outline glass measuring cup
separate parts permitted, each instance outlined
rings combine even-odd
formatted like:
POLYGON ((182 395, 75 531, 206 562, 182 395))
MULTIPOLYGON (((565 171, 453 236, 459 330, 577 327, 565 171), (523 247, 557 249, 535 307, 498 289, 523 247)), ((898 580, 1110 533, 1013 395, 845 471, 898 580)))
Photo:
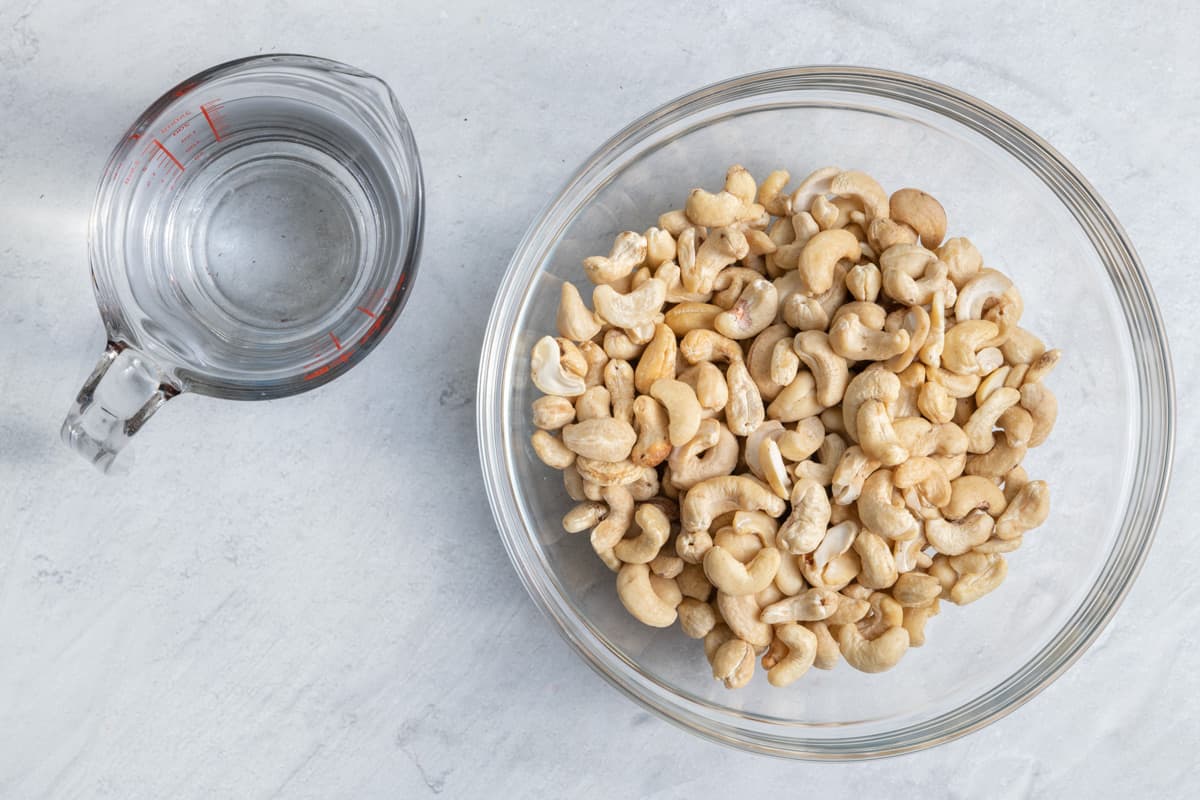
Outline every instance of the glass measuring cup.
POLYGON ((90 223, 90 260, 95 293, 108 338, 105 352, 80 391, 61 429, 64 441, 105 472, 123 446, 165 401, 186 390, 227 399, 255 400, 287 396, 320 386, 348 370, 380 342, 403 306, 415 277, 423 229, 423 184, 418 153, 407 119, 384 81, 345 64, 303 55, 268 55, 227 62, 188 78, 155 101, 123 136, 110 157, 97 192, 90 223))

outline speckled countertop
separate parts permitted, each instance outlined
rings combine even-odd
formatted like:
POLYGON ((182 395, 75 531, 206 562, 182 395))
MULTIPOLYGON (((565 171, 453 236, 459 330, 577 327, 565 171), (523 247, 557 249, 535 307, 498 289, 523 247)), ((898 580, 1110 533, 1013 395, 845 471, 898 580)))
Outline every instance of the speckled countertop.
POLYGON ((677 4, 568 4, 422 3, 43 3, 14 0, 0 5, 0 785, 1 798, 728 797, 914 794, 926 797, 1185 797, 1200 793, 1197 574, 1200 546, 1188 500, 1200 494, 1200 468, 1191 449, 1200 431, 1188 401, 1198 382, 1196 242, 1200 64, 1194 40, 1200 13, 1187 3, 1154 2, 1108 10, 1080 0, 1056 4, 677 4), (1014 115, 1054 143, 1100 189, 1139 247, 1171 331, 1182 407, 1174 496, 1140 580, 1108 631, 1080 662, 1035 700, 993 726, 949 745, 899 759, 851 765, 794 765, 725 749, 691 737, 628 702, 582 664, 525 596, 498 540, 480 485, 474 426, 475 376, 484 320, 510 253, 536 211, 594 146, 634 117, 696 86, 757 69, 803 63, 856 63, 905 70, 960 87, 1014 115), (407 109, 421 147, 429 193, 424 266, 410 304, 390 336, 363 365, 322 390, 285 400, 247 405, 188 396, 172 401, 138 437, 133 479, 96 475, 57 442, 59 421, 102 344, 87 274, 84 231, 95 181, 115 137, 161 89, 205 66, 242 55, 274 51, 310 52, 355 63, 389 80, 407 109))

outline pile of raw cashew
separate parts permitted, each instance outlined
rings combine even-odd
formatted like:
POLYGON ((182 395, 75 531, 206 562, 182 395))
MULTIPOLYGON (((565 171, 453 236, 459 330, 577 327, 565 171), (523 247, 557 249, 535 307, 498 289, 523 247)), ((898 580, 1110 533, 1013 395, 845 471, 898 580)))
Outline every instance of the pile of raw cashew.
POLYGON ((965 605, 993 591, 1007 575, 1005 558, 1050 511, 1047 484, 1030 480, 1020 464, 1027 450, 1044 442, 1057 416, 1056 399, 1042 381, 1061 356, 1019 325, 1023 299, 1008 277, 989 267, 967 238, 944 239, 947 221, 939 201, 915 188, 889 194, 868 174, 830 167, 815 171, 788 193, 789 173, 774 171, 759 184, 742 166, 733 166, 721 191, 692 190, 683 209, 668 211, 645 233, 620 232, 607 256, 588 257, 582 265, 595 287, 590 310, 572 283, 563 283, 556 337, 544 336, 532 349, 531 378, 544 395, 534 402, 532 448, 545 464, 563 471, 567 493, 579 503, 562 520, 567 532, 590 530, 592 549, 615 573, 619 598, 634 618, 654 627, 679 623, 688 637, 701 638, 715 678, 734 689, 750 681, 759 655, 771 685, 787 686, 813 666, 830 670, 841 657, 864 673, 888 670, 924 638, 924 627, 943 599, 965 605))

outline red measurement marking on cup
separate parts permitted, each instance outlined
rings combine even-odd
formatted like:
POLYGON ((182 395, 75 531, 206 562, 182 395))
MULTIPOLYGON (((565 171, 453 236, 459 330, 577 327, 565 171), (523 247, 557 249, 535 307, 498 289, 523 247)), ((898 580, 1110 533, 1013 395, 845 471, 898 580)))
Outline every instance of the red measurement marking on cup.
POLYGON ((156 137, 152 142, 182 171, 185 169, 184 165, 178 160, 156 137))
POLYGON ((361 312, 372 318, 376 318, 376 314, 365 308, 361 306, 359 306, 355 309, 361 312))
POLYGON ((342 345, 334 333, 330 331, 329 336, 333 342, 337 350, 342 350, 342 345))
POLYGON ((217 129, 213 119, 205 105, 201 105, 200 109, 212 132, 217 142, 221 142, 221 137, 217 129))

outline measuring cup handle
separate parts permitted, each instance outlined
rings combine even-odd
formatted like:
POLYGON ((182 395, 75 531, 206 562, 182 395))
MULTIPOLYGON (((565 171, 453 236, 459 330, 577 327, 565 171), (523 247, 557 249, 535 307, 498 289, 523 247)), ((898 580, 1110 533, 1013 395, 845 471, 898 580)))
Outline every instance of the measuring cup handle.
POLYGON ((164 379, 162 371, 144 354, 125 343, 109 341, 99 362, 80 391, 61 429, 62 440, 103 472, 109 472, 118 453, 163 403, 180 392, 164 379), (109 375, 110 369, 119 362, 121 366, 109 375))

